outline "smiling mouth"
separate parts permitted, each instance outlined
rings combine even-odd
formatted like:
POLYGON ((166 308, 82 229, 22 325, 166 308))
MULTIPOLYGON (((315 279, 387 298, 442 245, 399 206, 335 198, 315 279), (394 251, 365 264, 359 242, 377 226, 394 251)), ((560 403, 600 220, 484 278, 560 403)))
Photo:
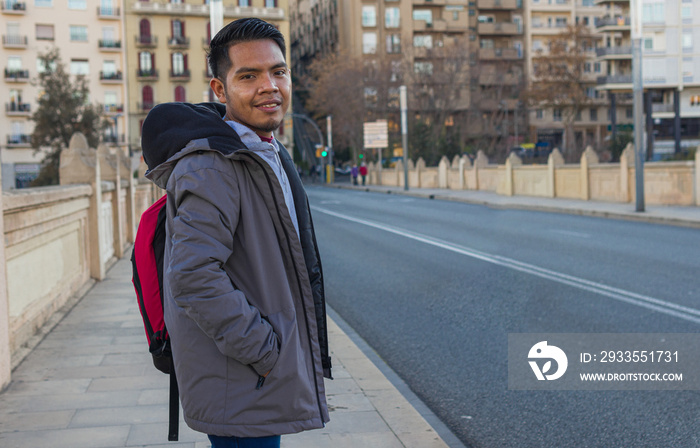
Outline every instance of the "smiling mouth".
POLYGON ((282 104, 278 102, 271 102, 273 103, 268 103, 260 104, 256 106, 258 109, 270 111, 274 110, 279 107, 282 104))

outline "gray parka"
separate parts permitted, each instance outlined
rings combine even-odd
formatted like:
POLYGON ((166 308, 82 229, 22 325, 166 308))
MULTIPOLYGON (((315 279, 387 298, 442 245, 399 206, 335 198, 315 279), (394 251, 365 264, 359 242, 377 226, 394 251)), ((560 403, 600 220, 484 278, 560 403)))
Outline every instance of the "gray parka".
POLYGON ((146 176, 167 191, 166 241, 164 263, 164 309, 186 423, 194 430, 220 436, 259 437, 292 433, 322 427, 329 421, 323 377, 330 377, 322 271, 307 199, 293 164, 286 150, 280 151, 282 164, 291 184, 299 226, 299 238, 296 233, 277 178, 268 164, 243 145, 235 131, 223 121, 224 107, 218 104, 167 103, 155 107, 144 122, 142 142, 145 160, 151 169, 146 176))

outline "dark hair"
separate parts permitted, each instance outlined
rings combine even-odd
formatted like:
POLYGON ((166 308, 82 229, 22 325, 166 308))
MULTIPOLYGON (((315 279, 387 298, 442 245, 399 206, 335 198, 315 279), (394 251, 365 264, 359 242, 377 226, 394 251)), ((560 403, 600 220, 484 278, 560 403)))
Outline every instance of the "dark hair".
POLYGON ((238 43, 267 39, 272 39, 279 47, 285 60, 286 54, 284 37, 280 31, 273 25, 267 22, 257 18, 243 18, 230 23, 223 28, 215 35, 211 41, 207 57, 209 66, 214 77, 218 78, 225 83, 225 77, 232 64, 228 52, 230 47, 238 43))

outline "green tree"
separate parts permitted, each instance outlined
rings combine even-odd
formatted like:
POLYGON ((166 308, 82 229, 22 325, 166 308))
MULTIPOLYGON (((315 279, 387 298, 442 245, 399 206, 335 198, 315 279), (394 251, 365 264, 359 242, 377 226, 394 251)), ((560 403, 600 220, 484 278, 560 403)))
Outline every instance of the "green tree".
POLYGON ((101 133, 109 124, 102 117, 102 106, 98 104, 90 104, 88 82, 84 75, 77 75, 72 80, 61 60, 59 49, 55 48, 39 56, 43 69, 39 76, 38 83, 42 90, 38 99, 38 107, 31 119, 36 123, 30 142, 37 153, 41 148, 50 148, 43 161, 41 171, 31 186, 54 185, 59 184, 59 167, 61 150, 69 146, 70 139, 75 132, 81 132, 85 135, 90 146, 95 148, 100 141, 101 133))

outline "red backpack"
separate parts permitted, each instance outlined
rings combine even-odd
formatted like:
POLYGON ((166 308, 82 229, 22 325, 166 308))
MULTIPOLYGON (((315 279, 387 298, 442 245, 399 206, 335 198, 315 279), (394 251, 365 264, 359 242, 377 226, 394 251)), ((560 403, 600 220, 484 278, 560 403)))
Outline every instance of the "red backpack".
POLYGON ((172 357, 169 335, 165 326, 163 308, 163 262, 165 242, 166 199, 168 195, 164 195, 143 213, 137 229, 132 256, 132 278, 149 346, 149 351, 152 355, 155 367, 162 372, 170 375, 170 401, 168 441, 178 441, 179 401, 179 396, 172 357))

